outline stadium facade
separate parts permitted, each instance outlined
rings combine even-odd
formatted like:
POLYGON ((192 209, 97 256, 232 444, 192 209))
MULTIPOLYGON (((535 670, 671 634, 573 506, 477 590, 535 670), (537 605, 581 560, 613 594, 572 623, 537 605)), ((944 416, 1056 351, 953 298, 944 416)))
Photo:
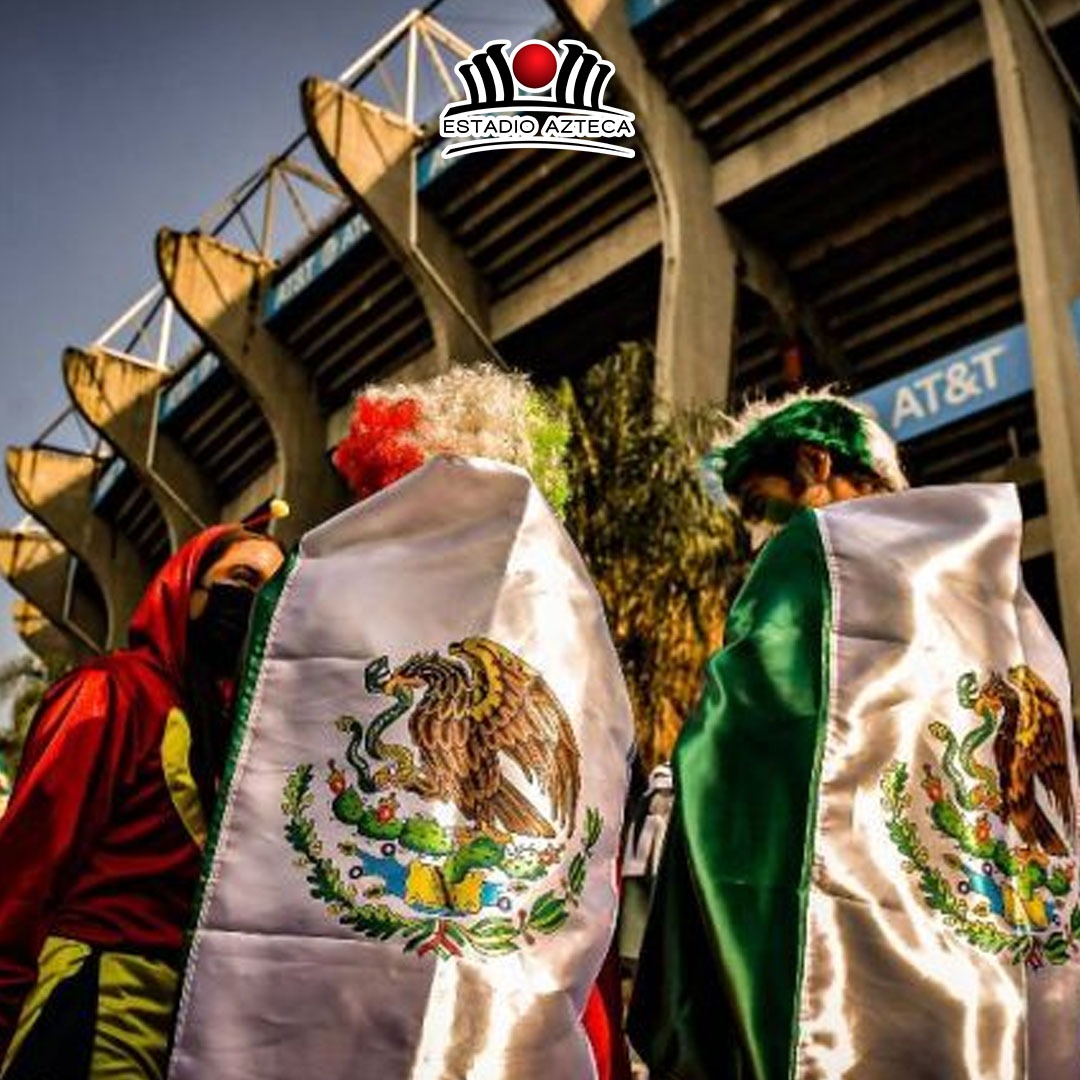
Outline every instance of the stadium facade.
POLYGON ((162 229, 154 244, 160 284, 93 345, 67 350, 61 368, 75 415, 94 433, 84 446, 65 445, 55 423, 31 446, 7 450, 9 485, 31 519, 0 535, 0 568, 22 596, 15 619, 30 647, 99 650, 115 645, 155 565, 202 524, 239 517, 280 493, 294 508, 281 530, 288 540, 346 503, 327 456, 346 428, 351 395, 365 382, 436 369, 448 360, 495 357, 549 379, 583 368, 626 339, 655 342, 660 392, 679 402, 729 400, 795 383, 835 381, 864 396, 901 441, 915 482, 1015 481, 1023 504, 1025 577, 1080 672, 1080 200, 1072 125, 1080 118, 1080 0, 555 0, 545 38, 579 38, 616 66, 608 99, 636 115, 635 158, 533 148, 443 158, 422 71, 452 94, 452 65, 473 47, 447 28, 470 0, 450 0, 438 10, 413 11, 337 81, 309 78, 299 90, 305 132, 193 233, 162 229), (282 251, 270 235, 283 205, 300 213, 300 228, 282 251), (173 317, 193 330, 192 346, 169 356, 173 317), (401 71, 401 97, 385 104, 371 88, 401 71), (305 213, 300 189, 321 194, 324 213, 305 213))

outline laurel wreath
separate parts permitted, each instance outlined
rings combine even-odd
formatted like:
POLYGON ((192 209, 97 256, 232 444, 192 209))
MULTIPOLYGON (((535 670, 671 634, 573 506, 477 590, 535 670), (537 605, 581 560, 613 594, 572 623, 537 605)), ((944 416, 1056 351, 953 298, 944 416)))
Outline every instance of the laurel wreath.
POLYGON ((466 948, 486 956, 505 955, 535 942, 537 934, 549 935, 561 928, 570 916, 570 909, 579 905, 586 881, 588 865, 603 829, 603 818, 595 808, 587 809, 582 847, 571 859, 561 889, 544 892, 527 909, 519 909, 514 916, 488 916, 469 923, 451 918, 402 915, 383 903, 361 901, 356 886, 346 881, 332 858, 327 855, 310 810, 315 798, 311 791, 315 766, 302 763, 290 773, 283 790, 282 811, 286 816, 285 837, 298 856, 297 865, 305 870, 312 897, 325 901, 328 911, 343 925, 366 937, 384 940, 405 937, 404 951, 448 957, 460 956, 466 948))
POLYGON ((1080 937, 1080 905, 1073 908, 1065 930, 1057 930, 1043 939, 1029 932, 1008 933, 991 923, 974 915, 965 899, 954 892, 945 878, 931 863, 928 850, 920 838, 917 826, 909 815, 913 800, 908 790, 909 772, 905 762, 894 761, 881 778, 882 804, 888 815, 886 819, 890 838, 905 858, 904 871, 918 876, 920 889, 929 907, 942 915, 946 924, 975 947, 996 954, 1007 952, 1012 964, 1024 963, 1035 969, 1046 963, 1061 965, 1068 962, 1080 937))

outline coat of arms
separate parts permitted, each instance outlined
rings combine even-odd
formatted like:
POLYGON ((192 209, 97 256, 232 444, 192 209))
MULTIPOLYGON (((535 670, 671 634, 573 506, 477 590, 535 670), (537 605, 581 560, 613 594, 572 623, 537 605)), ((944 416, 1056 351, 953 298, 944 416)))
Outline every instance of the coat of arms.
POLYGON ((450 957, 468 950, 485 956, 507 954, 561 928, 583 892, 588 866, 604 825, 598 810, 587 808, 579 831, 580 751, 567 715, 541 674, 504 646, 488 638, 472 637, 449 645, 445 652, 416 653, 392 670, 386 656, 372 661, 365 669, 365 689, 391 701, 368 721, 343 715, 334 722, 345 740, 340 757, 326 761, 325 790, 316 813, 315 765, 302 763, 291 772, 284 790, 285 835, 306 872, 311 891, 343 925, 372 938, 404 938, 406 951, 450 957), (335 831, 333 847, 319 834, 319 817, 335 831))
POLYGON ((959 678, 957 700, 972 719, 959 732, 936 720, 928 729, 942 749, 937 764, 924 763, 916 795, 906 762, 893 761, 880 781, 890 838, 905 858, 904 869, 917 877, 924 901, 971 945, 1033 968, 1070 961, 1080 947, 1080 905, 1076 903, 1075 812, 1066 720, 1054 692, 1034 670, 1021 664, 1003 672, 992 671, 982 680, 972 671, 959 678), (932 829, 927 842, 912 809, 918 798, 932 829))

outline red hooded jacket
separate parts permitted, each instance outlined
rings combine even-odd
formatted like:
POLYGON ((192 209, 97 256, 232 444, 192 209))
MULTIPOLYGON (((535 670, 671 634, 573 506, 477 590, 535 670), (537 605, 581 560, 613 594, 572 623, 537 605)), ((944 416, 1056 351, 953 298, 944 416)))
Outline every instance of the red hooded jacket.
MULTIPOLYGON (((47 936, 60 936, 108 950, 180 955, 200 868, 201 850, 185 825, 166 778, 162 744, 170 711, 183 707, 182 697, 189 604, 197 567, 210 545, 232 527, 206 529, 177 552, 154 577, 129 624, 130 648, 88 663, 51 687, 32 726, 8 810, 0 820, 0 1061, 17 1027, 22 1003, 36 981, 38 956, 47 936)), ((601 1080, 629 1077, 621 1031, 618 979, 613 953, 589 999, 584 1019, 601 1080)))
POLYGON ((162 744, 170 711, 184 706, 181 701, 189 604, 198 564, 211 544, 231 527, 217 526, 200 533, 169 559, 150 584, 129 625, 130 648, 90 662, 50 688, 31 728, 8 809, 0 820, 0 1060, 15 1030, 23 1001, 36 980, 38 955, 47 936, 59 936, 106 949, 179 955, 199 874, 201 851, 181 816, 165 774, 162 744))

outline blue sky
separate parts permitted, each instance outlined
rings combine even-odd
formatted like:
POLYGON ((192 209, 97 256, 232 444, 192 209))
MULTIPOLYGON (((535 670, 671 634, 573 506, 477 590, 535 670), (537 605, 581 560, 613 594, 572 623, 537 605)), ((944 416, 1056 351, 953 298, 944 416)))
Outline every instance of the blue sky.
MULTIPOLYGON (((0 48, 0 437, 5 445, 29 444, 69 403, 59 371, 64 346, 89 343, 155 281, 151 243, 160 225, 186 228, 302 130, 296 87, 308 73, 335 77, 410 8, 406 0, 303 0, 194 0, 148 3, 143 0, 54 0, 41 4, 15 0, 4 8, 0 48)), ((474 45, 503 35, 515 38, 550 18, 539 0, 447 0, 439 15, 474 45)), ((22 651, 8 613, 15 593, 0 582, 0 660, 22 651)), ((4 482, 0 486, 0 517, 11 526, 24 516, 4 482)))

